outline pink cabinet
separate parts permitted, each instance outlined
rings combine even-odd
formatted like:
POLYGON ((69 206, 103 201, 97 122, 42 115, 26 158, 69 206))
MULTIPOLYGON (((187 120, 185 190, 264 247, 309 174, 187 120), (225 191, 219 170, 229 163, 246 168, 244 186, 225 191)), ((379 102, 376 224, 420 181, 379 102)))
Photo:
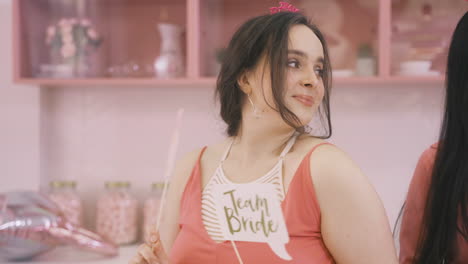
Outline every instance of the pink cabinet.
POLYGON ((442 76, 445 74, 447 52, 451 40, 451 36, 458 21, 468 9, 468 2, 463 0, 447 1, 433 1, 419 0, 405 1, 401 0, 392 2, 392 29, 391 50, 392 54, 391 65, 391 71, 394 76, 419 76, 423 77, 442 76))
MULTIPOLYGON (((87 84, 114 85, 180 85, 201 84, 214 85, 224 49, 238 26, 250 17, 269 13, 269 7, 278 6, 278 2, 270 0, 85 0, 70 1, 50 0, 14 0, 14 39, 14 78, 15 82, 42 85, 65 86, 87 84)), ((330 49, 335 82, 342 83, 443 82, 445 56, 451 33, 458 19, 468 7, 468 2, 463 0, 443 1, 399 0, 297 0, 291 2, 312 19, 324 33, 330 49)))

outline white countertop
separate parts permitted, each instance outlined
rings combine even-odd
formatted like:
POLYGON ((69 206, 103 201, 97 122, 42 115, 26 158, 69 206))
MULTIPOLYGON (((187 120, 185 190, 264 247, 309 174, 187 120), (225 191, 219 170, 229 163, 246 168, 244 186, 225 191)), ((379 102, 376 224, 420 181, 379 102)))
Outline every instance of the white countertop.
POLYGON ((127 264, 129 261, 136 253, 138 245, 132 245, 128 246, 124 246, 120 247, 118 256, 113 258, 107 257, 103 257, 99 255, 93 253, 89 253, 85 251, 71 247, 67 246, 61 247, 57 247, 51 251, 37 257, 30 261, 22 262, 0 262, 1 263, 12 263, 19 264, 17 263, 32 264, 76 264, 80 263, 91 264, 127 264))

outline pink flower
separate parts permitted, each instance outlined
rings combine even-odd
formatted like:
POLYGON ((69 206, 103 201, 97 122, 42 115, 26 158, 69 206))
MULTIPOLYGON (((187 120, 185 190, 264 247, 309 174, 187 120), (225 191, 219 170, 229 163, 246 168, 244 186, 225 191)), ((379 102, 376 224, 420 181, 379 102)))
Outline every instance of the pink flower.
POLYGON ((75 45, 71 44, 66 44, 62 46, 61 50, 61 54, 65 59, 73 57, 76 53, 76 49, 75 45))
POLYGON ((73 18, 69 20, 69 23, 73 25, 77 24, 78 22, 79 21, 75 18, 73 18))
POLYGON ((98 35, 97 33, 94 29, 90 28, 87 31, 87 33, 90 39, 96 40, 98 39, 98 35))

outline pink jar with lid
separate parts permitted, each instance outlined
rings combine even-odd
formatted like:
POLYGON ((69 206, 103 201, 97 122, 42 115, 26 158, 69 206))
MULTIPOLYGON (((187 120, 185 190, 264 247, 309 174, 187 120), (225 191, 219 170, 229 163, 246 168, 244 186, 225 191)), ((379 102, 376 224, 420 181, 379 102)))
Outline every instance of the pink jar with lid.
POLYGON ((99 199, 97 205, 97 214, 96 225, 97 233, 106 239, 118 245, 130 244, 136 241, 137 235, 137 218, 138 202, 130 193, 130 182, 105 182, 106 191, 99 199))
POLYGON ((48 195, 51 200, 56 203, 61 210, 69 222, 77 226, 82 226, 83 220, 83 208, 81 199, 76 191, 76 181, 60 181, 58 180, 50 182, 50 190, 48 195))

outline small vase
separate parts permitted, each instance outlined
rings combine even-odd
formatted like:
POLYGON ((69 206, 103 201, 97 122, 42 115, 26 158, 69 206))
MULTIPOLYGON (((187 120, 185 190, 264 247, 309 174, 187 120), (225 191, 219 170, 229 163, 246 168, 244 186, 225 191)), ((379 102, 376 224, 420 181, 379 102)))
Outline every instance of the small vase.
POLYGON ((180 26, 174 24, 160 23, 158 27, 161 37, 161 46, 160 55, 156 59, 154 63, 155 74, 157 78, 175 78, 183 76, 184 72, 184 65, 182 51, 181 46, 181 42, 182 30, 180 26))

